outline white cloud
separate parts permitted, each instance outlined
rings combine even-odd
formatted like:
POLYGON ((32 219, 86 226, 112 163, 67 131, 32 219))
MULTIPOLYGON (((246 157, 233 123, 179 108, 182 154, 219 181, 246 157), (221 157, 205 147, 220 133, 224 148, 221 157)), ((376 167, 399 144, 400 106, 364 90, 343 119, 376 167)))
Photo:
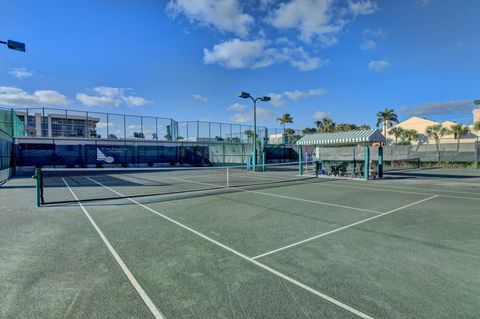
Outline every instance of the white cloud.
POLYGON ((97 128, 102 129, 106 129, 107 127, 110 128, 116 128, 117 126, 117 125, 111 122, 98 122, 96 125, 97 128))
POLYGON ((377 46, 376 42, 372 40, 365 40, 360 46, 361 49, 364 50, 370 50, 376 48, 377 46))
POLYGON ((239 36, 244 36, 248 35, 249 25, 253 23, 254 19, 250 15, 243 13, 238 0, 233 0, 171 0, 167 5, 167 9, 166 10, 174 15, 183 14, 191 23, 196 22, 200 24, 213 27, 222 32, 231 32, 236 34, 239 36))
POLYGON ((363 37, 368 38, 386 38, 388 34, 389 33, 381 28, 376 29, 372 29, 366 28, 368 29, 364 29, 362 33, 363 37))
MULTIPOLYGON (((276 115, 268 109, 257 107, 257 121, 263 122, 267 122, 272 121, 275 117, 276 115)), ((245 112, 239 113, 241 112, 237 113, 236 113, 230 117, 230 120, 236 123, 244 123, 253 121, 253 113, 251 112, 245 112)))
POLYGON ((283 98, 282 94, 273 93, 269 93, 268 96, 271 98, 270 103, 271 104, 275 107, 280 107, 286 104, 287 103, 283 98))
POLYGON ((298 29, 300 32, 300 37, 303 41, 310 42, 313 36, 317 36, 321 39, 325 36, 335 34, 343 27, 344 21, 332 22, 333 18, 332 14, 333 0, 293 0, 289 2, 280 4, 278 8, 273 12, 268 20, 275 27, 281 29, 298 29))
POLYGON ((416 0, 416 5, 419 6, 426 6, 432 3, 434 1, 432 0, 416 0))
POLYGON ((293 90, 295 91, 285 91, 284 94, 285 95, 289 98, 293 100, 297 100, 301 98, 304 98, 314 96, 322 95, 328 92, 323 88, 318 88, 316 89, 312 89, 305 91, 293 90))
POLYGON ((364 29, 362 33, 363 41, 360 45, 361 50, 370 50, 376 48, 377 46, 378 41, 387 37, 388 33, 388 32, 380 28, 376 29, 370 29, 366 28, 368 29, 364 29))
POLYGON ((90 106, 108 106, 106 105, 115 106, 126 105, 131 107, 142 106, 152 102, 142 97, 128 95, 128 92, 130 92, 133 90, 131 89, 102 86, 99 87, 95 87, 91 90, 97 94, 95 95, 89 95, 85 93, 80 93, 76 94, 76 99, 85 105, 90 106))
POLYGON ((217 63, 222 66, 234 69, 239 69, 248 67, 252 67, 256 60, 262 60, 264 52, 265 40, 244 41, 236 38, 231 40, 230 40, 214 45, 212 50, 204 49, 204 62, 207 64, 213 64, 217 63))
POLYGON ((246 105, 238 103, 235 103, 233 104, 227 108, 227 111, 242 111, 246 109, 247 107, 246 105))
POLYGON ((226 68, 235 69, 251 68, 253 69, 266 67, 271 65, 288 61, 295 67, 302 71, 307 71, 316 69, 327 65, 329 61, 321 59, 317 57, 311 57, 302 47, 294 48, 268 48, 265 40, 261 39, 248 41, 235 38, 218 44, 214 45, 212 50, 204 48, 204 63, 209 64, 218 64, 226 68))
POLYGON ((41 105, 50 106, 67 105, 69 102, 67 98, 63 95, 56 91, 50 90, 37 90, 30 94, 23 90, 18 88, 12 87, 0 87, 0 104, 12 106, 20 106, 41 105))
POLYGON ((402 112, 408 116, 438 115, 443 114, 466 114, 472 112, 472 110, 476 108, 472 100, 451 100, 453 101, 433 102, 425 103, 413 106, 407 107, 402 108, 402 112))
POLYGON ((35 72, 25 69, 27 68, 22 67, 20 68, 11 68, 8 72, 10 75, 16 78, 21 80, 32 77, 34 73, 35 72))
POLYGON ((315 120, 322 120, 324 118, 330 118, 330 117, 329 113, 322 111, 318 111, 314 113, 312 117, 315 120))
POLYGON ((373 60, 375 61, 370 61, 368 67, 369 65, 369 69, 378 72, 384 71, 385 69, 389 68, 391 64, 386 60, 373 60))
POLYGON ((290 61, 291 65, 297 68, 301 71, 309 71, 324 67, 329 64, 330 60, 323 60, 317 57, 312 57, 301 47, 294 50, 290 61))
POLYGON ((193 94, 193 98, 200 101, 204 102, 208 101, 208 98, 207 97, 200 94, 193 94))
POLYGON ((367 0, 363 0, 355 1, 349 0, 348 3, 349 8, 354 15, 366 15, 371 14, 377 11, 378 7, 375 1, 367 0))

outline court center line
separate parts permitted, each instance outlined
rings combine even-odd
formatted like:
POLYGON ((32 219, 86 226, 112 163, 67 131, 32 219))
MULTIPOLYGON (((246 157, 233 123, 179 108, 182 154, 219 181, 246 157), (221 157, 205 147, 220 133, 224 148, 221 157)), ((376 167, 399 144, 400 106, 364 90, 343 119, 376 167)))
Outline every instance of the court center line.
MULTIPOLYGON (((246 192, 251 193, 280 198, 292 200, 305 202, 323 205, 341 208, 359 211, 377 214, 378 215, 382 214, 382 212, 366 209, 348 206, 330 203, 299 198, 286 196, 282 195, 266 193, 262 192, 249 190, 239 187, 232 187, 232 189, 237 189, 246 192)), ((178 180, 210 186, 223 187, 218 185, 208 183, 192 181, 180 178, 170 178, 178 180)))
POLYGON ((61 178, 75 199, 77 200, 80 207, 106 246, 109 251, 116 261, 131 284, 140 296, 145 304, 156 319, 164 319, 164 317, 148 295, 141 286, 127 266, 113 247, 105 235, 90 215, 71 188, 64 178, 61 178))
POLYGON ((230 247, 223 244, 197 231, 192 228, 181 223, 137 201, 132 198, 127 197, 119 192, 88 177, 91 180, 101 186, 125 198, 139 206, 188 231, 193 233, 202 238, 226 250, 275 275, 317 296, 362 318, 368 319, 372 319, 374 318, 333 298, 290 277, 251 258, 230 247))
POLYGON ((252 257, 253 260, 260 258, 294 247, 314 240, 323 237, 358 225, 372 220, 392 213, 414 205, 416 205, 434 198, 439 196, 437 194, 432 196, 418 201, 398 208, 389 211, 369 218, 364 219, 348 225, 326 232, 317 235, 295 243, 290 244, 268 252, 252 257))

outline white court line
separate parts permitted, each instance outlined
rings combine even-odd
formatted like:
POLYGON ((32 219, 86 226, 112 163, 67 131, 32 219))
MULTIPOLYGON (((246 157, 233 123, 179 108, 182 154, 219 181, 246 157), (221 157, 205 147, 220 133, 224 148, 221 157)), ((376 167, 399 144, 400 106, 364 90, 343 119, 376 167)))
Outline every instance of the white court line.
MULTIPOLYGON (((257 194, 274 197, 292 200, 305 202, 323 205, 342 208, 347 209, 366 212, 377 214, 382 214, 382 212, 366 209, 336 204, 318 201, 311 200, 300 198, 286 196, 282 195, 266 193, 262 192, 249 190, 239 187, 232 187, 232 189, 237 189, 245 192, 257 194)), ((217 185, 208 183, 192 181, 179 178, 171 178, 175 179, 193 183, 201 184, 209 186, 219 186, 217 185)))
POLYGON ((152 314, 156 319, 163 319, 165 318, 158 309, 148 295, 141 286, 136 279, 127 266, 113 247, 107 238, 102 231, 97 225, 93 219, 83 205, 78 199, 76 195, 70 187, 64 178, 62 178, 65 184, 75 199, 77 200, 80 207, 88 219, 103 241, 114 258, 117 262, 124 273, 134 288, 140 296, 152 314))
POLYGON ((285 246, 279 248, 259 255, 251 258, 256 259, 278 252, 285 250, 289 248, 294 247, 313 240, 335 233, 352 227, 369 221, 400 210, 426 201, 434 198, 439 196, 435 195, 425 199, 415 202, 387 212, 365 219, 359 221, 327 232, 323 233, 317 235, 295 243, 285 246))
MULTIPOLYGON (((460 196, 449 195, 441 194, 429 193, 419 192, 407 191, 403 191, 394 188, 397 187, 395 186, 387 186, 382 184, 372 185, 373 186, 380 186, 378 187, 366 187, 355 186, 343 185, 331 183, 327 184, 317 184, 320 186, 333 186, 347 188, 352 188, 366 190, 373 190, 386 192, 401 193, 421 195, 430 196, 437 195, 440 197, 453 198, 473 200, 480 200, 480 197, 476 198, 460 196), (393 188, 395 189, 386 189, 378 188, 380 187, 386 187, 393 188)), ((399 187, 403 189, 421 190, 422 189, 405 187, 399 187)), ((441 192, 443 191, 438 190, 441 192)))
POLYGON ((151 212, 171 222, 184 229, 189 231, 218 246, 254 264, 259 267, 264 269, 273 274, 286 280, 291 283, 312 293, 327 301, 340 307, 362 318, 369 319, 373 319, 372 317, 361 312, 337 300, 302 283, 288 276, 253 259, 199 232, 157 211, 143 204, 142 204, 131 198, 127 197, 119 192, 88 177, 91 180, 101 186, 121 196, 151 212))
MULTIPOLYGON (((374 186, 380 186, 390 188, 408 189, 415 190, 421 190, 423 186, 427 186, 430 184, 421 184, 419 183, 420 188, 416 187, 399 186, 389 185, 385 185, 385 184, 384 180, 382 183, 378 183, 374 186)), ((479 195, 479 193, 473 192, 456 191, 427 188, 423 190, 432 191, 445 192, 449 193, 460 194, 464 194, 479 195)), ((352 181, 359 182, 359 181, 351 179, 352 181)), ((453 187, 451 186, 446 186, 449 187, 453 187)))

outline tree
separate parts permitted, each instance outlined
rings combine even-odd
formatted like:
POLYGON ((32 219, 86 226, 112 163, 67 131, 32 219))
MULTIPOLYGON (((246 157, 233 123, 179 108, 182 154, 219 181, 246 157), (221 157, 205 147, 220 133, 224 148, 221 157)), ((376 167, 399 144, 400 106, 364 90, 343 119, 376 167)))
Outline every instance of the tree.
POLYGON ((440 153, 439 144, 440 138, 444 136, 445 135, 449 134, 449 130, 441 125, 441 124, 431 126, 427 127, 425 132, 428 137, 434 139, 436 144, 437 156, 437 161, 440 162, 440 153))
POLYGON ((478 122, 475 122, 473 126, 473 130, 478 131, 480 131, 480 121, 476 121, 478 122))
POLYGON ((388 133, 389 135, 393 135, 395 139, 395 143, 398 143, 398 139, 402 137, 404 133, 404 129, 398 126, 391 128, 389 132, 388 133))
POLYGON ((470 133, 470 128, 461 124, 456 124, 451 126, 451 132, 454 136, 454 139, 457 139, 457 152, 459 151, 460 139, 464 136, 470 133))
POLYGON ((350 123, 341 123, 337 125, 336 126, 335 131, 341 132, 345 132, 354 130, 358 129, 357 125, 350 123))
POLYGON ((366 124, 363 124, 357 127, 359 128, 357 129, 362 130, 370 130, 371 128, 371 126, 366 124))
POLYGON ((287 123, 293 123, 293 119, 289 113, 285 113, 280 117, 276 119, 283 127, 284 133, 284 137, 286 137, 286 134, 285 127, 287 123))
POLYGON ((317 132, 318 131, 314 128, 304 128, 302 131, 302 132, 304 135, 308 134, 312 134, 317 132))
POLYGON ((244 133, 247 137, 248 140, 253 139, 254 139, 254 135, 255 135, 253 131, 251 130, 245 130, 244 133))
POLYGON ((403 138, 408 142, 406 143, 411 144, 412 141, 417 141, 420 136, 420 135, 417 130, 412 129, 408 129, 410 130, 404 130, 403 133, 403 138))
POLYGON ((317 131, 326 133, 327 132, 333 132, 335 129, 336 124, 335 124, 331 118, 326 117, 322 119, 322 120, 314 122, 317 127, 317 131))
POLYGON ((296 134, 295 130, 290 128, 286 128, 284 132, 284 140, 288 142, 293 143, 293 138, 294 138, 296 134))
POLYGON ((377 122, 376 126, 379 127, 381 123, 382 125, 383 123, 383 129, 385 138, 387 135, 387 129, 391 127, 394 123, 399 123, 398 116, 394 111, 395 110, 391 109, 386 108, 382 111, 377 112, 377 122))

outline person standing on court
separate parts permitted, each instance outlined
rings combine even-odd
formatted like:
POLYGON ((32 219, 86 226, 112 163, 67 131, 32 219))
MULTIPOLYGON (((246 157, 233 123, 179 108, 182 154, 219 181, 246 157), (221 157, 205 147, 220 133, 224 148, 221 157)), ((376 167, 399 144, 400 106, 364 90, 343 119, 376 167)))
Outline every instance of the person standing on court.
POLYGON ((315 160, 315 172, 316 178, 318 178, 320 169, 321 168, 321 164, 319 160, 316 157, 315 160))

